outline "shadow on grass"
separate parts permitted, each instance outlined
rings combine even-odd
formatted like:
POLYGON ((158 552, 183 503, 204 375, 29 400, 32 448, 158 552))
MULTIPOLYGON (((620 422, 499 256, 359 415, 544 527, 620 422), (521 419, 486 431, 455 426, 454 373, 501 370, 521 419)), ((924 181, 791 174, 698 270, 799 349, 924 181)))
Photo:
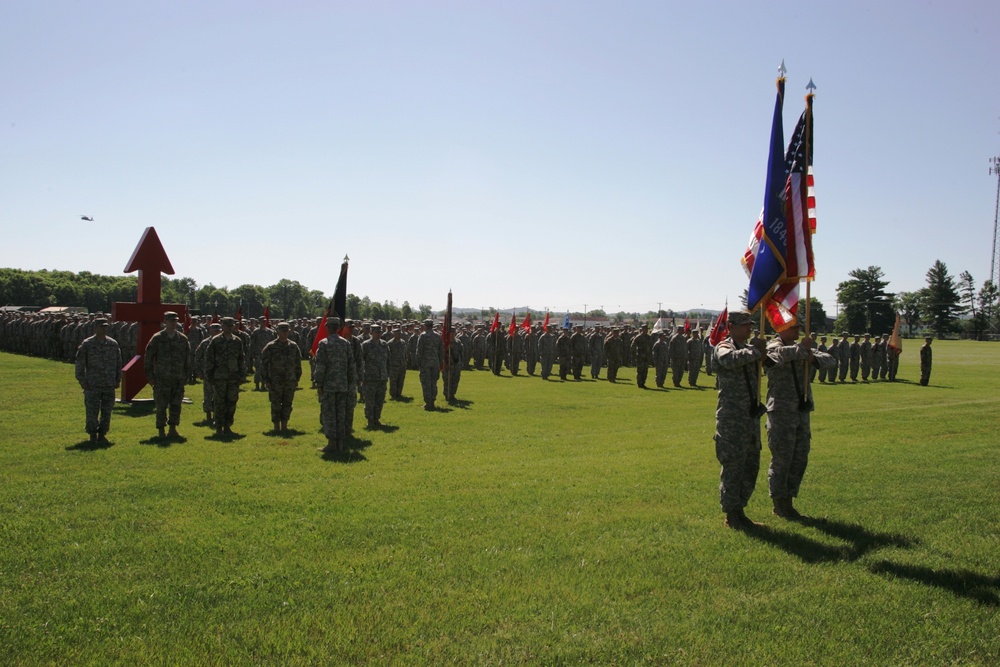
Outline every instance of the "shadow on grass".
POLYGON ((404 403, 411 403, 415 400, 412 396, 401 396, 397 398, 390 398, 389 400, 393 402, 404 403))
POLYGON ((853 562, 872 551, 887 547, 909 548, 917 544, 916 540, 900 535, 870 531, 862 526, 829 519, 815 519, 804 516, 799 523, 844 541, 843 545, 829 545, 797 533, 789 532, 761 525, 746 533, 752 538, 767 542, 808 563, 844 561, 853 562))
POLYGON ((162 448, 166 448, 176 443, 179 444, 187 442, 187 438, 181 435, 176 436, 167 436, 163 437, 155 436, 139 441, 139 444, 144 445, 154 445, 162 448))
POLYGON ((363 455, 362 450, 370 447, 373 443, 369 440, 360 439, 353 435, 348 436, 345 448, 341 451, 328 451, 324 448, 320 448, 321 458, 325 461, 337 463, 353 463, 367 461, 367 458, 363 455))
POLYGON ((111 448, 115 444, 109 440, 101 441, 91 441, 89 438, 72 445, 65 447, 65 451, 93 451, 111 448))
POLYGON ((1000 606, 1000 576, 988 576, 966 570, 936 570, 925 567, 892 563, 884 560, 873 564, 868 568, 872 573, 908 579, 915 582, 948 590, 956 596, 967 598, 987 606, 994 607, 1000 606))
POLYGON ((247 437, 245 434, 237 433, 239 432, 225 433, 214 432, 209 435, 205 436, 205 440, 208 440, 220 442, 232 442, 241 440, 247 437))
POLYGON ((470 406, 474 405, 474 402, 470 400, 460 399, 452 399, 448 401, 448 405, 452 406, 459 409, 469 409, 470 406))
POLYGON ((263 435, 267 437, 278 438, 291 438, 303 435, 307 435, 307 432, 302 430, 289 428, 282 431, 268 430, 263 432, 263 435))
POLYGON ((151 400, 141 400, 128 403, 116 403, 115 408, 115 413, 127 417, 137 418, 146 417, 155 413, 155 403, 151 400))

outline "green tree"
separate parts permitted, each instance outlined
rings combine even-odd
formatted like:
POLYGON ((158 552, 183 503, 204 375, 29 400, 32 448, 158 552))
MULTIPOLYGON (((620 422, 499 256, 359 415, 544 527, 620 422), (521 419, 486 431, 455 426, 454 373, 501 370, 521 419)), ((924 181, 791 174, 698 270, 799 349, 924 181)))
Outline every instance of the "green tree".
POLYGON ((1000 329, 998 318, 1000 315, 1000 291, 995 283, 991 281, 985 281, 978 295, 979 312, 985 324, 984 329, 989 329, 992 333, 1000 329))
POLYGON ((418 306, 419 318, 421 321, 430 317, 432 312, 432 306, 425 304, 421 304, 418 306))
POLYGON ((922 292, 922 308, 927 322, 936 336, 940 338, 956 330, 959 315, 964 311, 960 303, 961 297, 957 290, 954 279, 948 272, 947 266, 937 259, 926 274, 927 286, 922 292))
MULTIPOLYGON (((815 297, 810 297, 810 323, 812 332, 828 333, 827 315, 824 305, 815 297)), ((800 302, 797 316, 800 324, 805 331, 805 304, 800 302)), ((714 323, 714 319, 710 320, 714 323)))
POLYGON ((892 306, 892 294, 884 291, 890 282, 884 280, 883 270, 877 266, 870 266, 866 269, 858 268, 848 273, 851 279, 840 283, 837 288, 838 301, 843 308, 834 327, 839 330, 846 330, 853 333, 871 332, 877 334, 890 331, 894 325, 895 315, 892 306))
POLYGON ((402 319, 408 320, 412 320, 413 315, 413 311, 408 301, 404 301, 401 308, 401 315, 402 319))
POLYGON ((897 294, 894 303, 894 307, 900 314, 902 319, 906 320, 907 323, 908 335, 913 336, 913 327, 918 327, 922 324, 921 317, 921 292, 901 292, 897 294))
POLYGON ((971 335, 974 340, 979 340, 983 329, 982 322, 976 307, 976 297, 977 297, 974 280, 970 272, 964 271, 959 275, 958 289, 961 296, 961 302, 966 311, 970 313, 972 317, 970 321, 971 335))

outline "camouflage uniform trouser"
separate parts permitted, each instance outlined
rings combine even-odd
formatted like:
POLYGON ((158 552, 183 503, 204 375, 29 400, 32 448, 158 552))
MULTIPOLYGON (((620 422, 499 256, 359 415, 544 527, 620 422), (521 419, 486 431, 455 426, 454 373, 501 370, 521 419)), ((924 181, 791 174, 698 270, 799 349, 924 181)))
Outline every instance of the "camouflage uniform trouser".
POLYGON ((349 396, 353 389, 346 391, 320 391, 319 397, 320 407, 320 417, 324 432, 329 443, 342 448, 346 442, 347 434, 347 417, 349 396))
POLYGON ((693 364, 689 364, 688 380, 689 386, 696 386, 697 382, 700 372, 700 365, 696 366, 693 364))
POLYGON ((271 422, 287 422, 293 409, 293 402, 295 394, 296 383, 277 383, 271 382, 268 390, 271 412, 271 422))
POLYGON ((841 383, 845 382, 849 371, 849 361, 845 361, 841 360, 839 363, 839 368, 838 372, 839 376, 839 380, 841 383))
POLYGON ((662 387, 666 379, 668 368, 667 364, 663 363, 657 365, 655 369, 655 383, 657 387, 662 387))
POLYGON ((175 380, 160 380, 154 385, 153 393, 156 411, 156 428, 163 428, 168 424, 174 426, 179 425, 182 401, 184 396, 185 383, 183 379, 175 380))
POLYGON ((593 352, 591 355, 591 368, 590 372, 593 379, 598 379, 603 363, 603 354, 600 352, 593 352))
POLYGON ((621 364, 618 359, 610 359, 610 357, 607 361, 607 379, 611 382, 616 382, 617 378, 617 374, 621 364))
POLYGON ((406 375, 406 365, 401 363, 398 367, 389 367, 389 389, 390 397, 396 399, 401 398, 406 375))
POLYGON ((451 368, 448 374, 445 378, 445 395, 448 400, 451 400, 455 398, 460 382, 462 371, 460 367, 455 366, 451 368))
POLYGON ((680 387, 684 375, 686 363, 678 362, 674 362, 672 365, 672 381, 675 387, 680 387))
POLYGON ((209 381, 203 379, 203 412, 209 413, 214 411, 214 397, 213 384, 209 381))
POLYGON ((359 390, 357 384, 353 385, 349 385, 347 401, 347 407, 345 415, 347 433, 352 433, 355 409, 358 403, 358 394, 359 390))
POLYGON ((365 413, 366 421, 380 420, 385 400, 387 382, 384 380, 379 382, 371 381, 366 381, 363 386, 365 413))
POLYGON ((227 427, 233 424, 237 404, 239 395, 239 380, 233 381, 213 381, 213 399, 215 423, 216 427, 227 427))
POLYGON ((551 356, 545 355, 540 356, 541 370, 541 377, 546 380, 552 373, 552 369, 554 360, 551 356))
POLYGON ((807 465, 811 439, 810 412, 769 412, 767 416, 768 445, 772 455, 768 475, 770 497, 775 498, 793 498, 797 496, 807 465))
MULTIPOLYGON (((440 375, 440 369, 436 366, 431 367, 424 367, 420 368, 419 373, 423 397, 425 404, 433 404, 436 400, 438 389, 437 385, 440 375)), ((497 366, 499 369, 499 360, 497 366)))
POLYGON ((85 427, 88 434, 106 434, 110 427, 110 421, 116 393, 115 388, 107 388, 97 389, 84 390, 84 399, 86 419, 85 427))
POLYGON ((723 512, 737 511, 746 507, 754 491, 759 470, 760 458, 759 421, 748 417, 744 423, 730 425, 723 429, 725 435, 717 431, 714 437, 717 457, 722 466, 720 477, 720 504, 723 512))
POLYGON ((858 373, 860 369, 860 358, 852 358, 850 361, 850 375, 852 381, 857 381, 858 373))
POLYGON ((648 375, 648 362, 638 361, 636 363, 636 382, 637 386, 645 386, 648 375))

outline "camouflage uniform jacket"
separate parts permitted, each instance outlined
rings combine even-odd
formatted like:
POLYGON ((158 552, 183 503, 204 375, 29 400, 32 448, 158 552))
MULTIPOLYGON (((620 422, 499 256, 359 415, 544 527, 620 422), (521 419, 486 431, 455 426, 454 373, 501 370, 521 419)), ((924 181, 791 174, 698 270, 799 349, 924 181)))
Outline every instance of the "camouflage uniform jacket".
MULTIPOLYGON (((766 350, 765 371, 768 379, 767 396, 767 412, 799 412, 800 399, 811 399, 811 390, 803 375, 804 364, 808 363, 810 351, 799 344, 786 345, 777 337, 768 343, 766 350)), ((817 350, 813 352, 813 363, 820 368, 832 368, 835 363, 832 356, 817 350)))
POLYGON ((352 387, 357 385, 357 371, 351 343, 337 335, 332 335, 320 341, 316 351, 316 358, 314 372, 314 381, 321 390, 335 392, 347 392, 352 387))
POLYGON ((361 352, 363 359, 364 383, 376 383, 388 381, 389 346, 384 340, 371 338, 361 343, 361 352))
POLYGON ((408 350, 406 341, 401 338, 398 340, 393 339, 387 342, 389 356, 388 358, 390 368, 398 369, 406 366, 408 350))
POLYGON ((444 346, 440 335, 432 331, 426 331, 421 333, 418 339, 416 349, 416 362, 418 367, 423 368, 440 368, 444 360, 444 346))
POLYGON ((718 403, 716 415, 718 429, 722 429, 724 424, 745 425, 752 422, 756 424, 756 418, 751 415, 751 410, 755 410, 759 400, 757 394, 759 385, 756 362, 761 359, 761 354, 756 348, 736 343, 731 337, 727 337, 716 346, 714 352, 714 361, 717 375, 718 403))
POLYGON ((302 374, 301 361, 301 353, 299 347, 290 338, 284 342, 279 339, 272 340, 265 345, 261 352, 261 379, 265 384, 293 385, 297 384, 302 374))
POLYGON ((246 374, 246 358, 242 339, 235 335, 229 338, 223 334, 219 334, 210 339, 205 354, 205 378, 209 381, 233 382, 242 380, 246 374))
POLYGON ((651 362, 652 356, 651 340, 649 334, 641 333, 634 337, 631 344, 631 348, 633 360, 637 363, 647 364, 651 362))
POLYGON ((81 383, 87 382, 91 388, 115 388, 121 380, 122 372, 122 358, 119 344, 113 338, 107 337, 103 340, 98 340, 96 336, 91 336, 82 342, 77 352, 75 367, 76 380, 81 383))
POLYGON ((143 359, 144 369, 147 378, 153 383, 160 381, 172 381, 185 380, 190 377, 191 367, 190 344, 187 337, 178 330, 171 336, 164 330, 153 335, 146 347, 143 359))

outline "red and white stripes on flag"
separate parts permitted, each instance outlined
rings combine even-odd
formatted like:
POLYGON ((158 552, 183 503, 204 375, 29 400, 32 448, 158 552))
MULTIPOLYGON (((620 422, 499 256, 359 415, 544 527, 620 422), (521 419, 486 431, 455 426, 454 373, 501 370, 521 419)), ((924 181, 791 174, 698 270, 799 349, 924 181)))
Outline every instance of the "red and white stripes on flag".
POLYGON ((815 270, 812 246, 812 236, 816 231, 816 220, 814 182, 812 162, 812 94, 806 97, 807 104, 797 124, 786 154, 787 179, 784 192, 787 236, 785 263, 785 281, 812 280, 815 276, 815 270))

